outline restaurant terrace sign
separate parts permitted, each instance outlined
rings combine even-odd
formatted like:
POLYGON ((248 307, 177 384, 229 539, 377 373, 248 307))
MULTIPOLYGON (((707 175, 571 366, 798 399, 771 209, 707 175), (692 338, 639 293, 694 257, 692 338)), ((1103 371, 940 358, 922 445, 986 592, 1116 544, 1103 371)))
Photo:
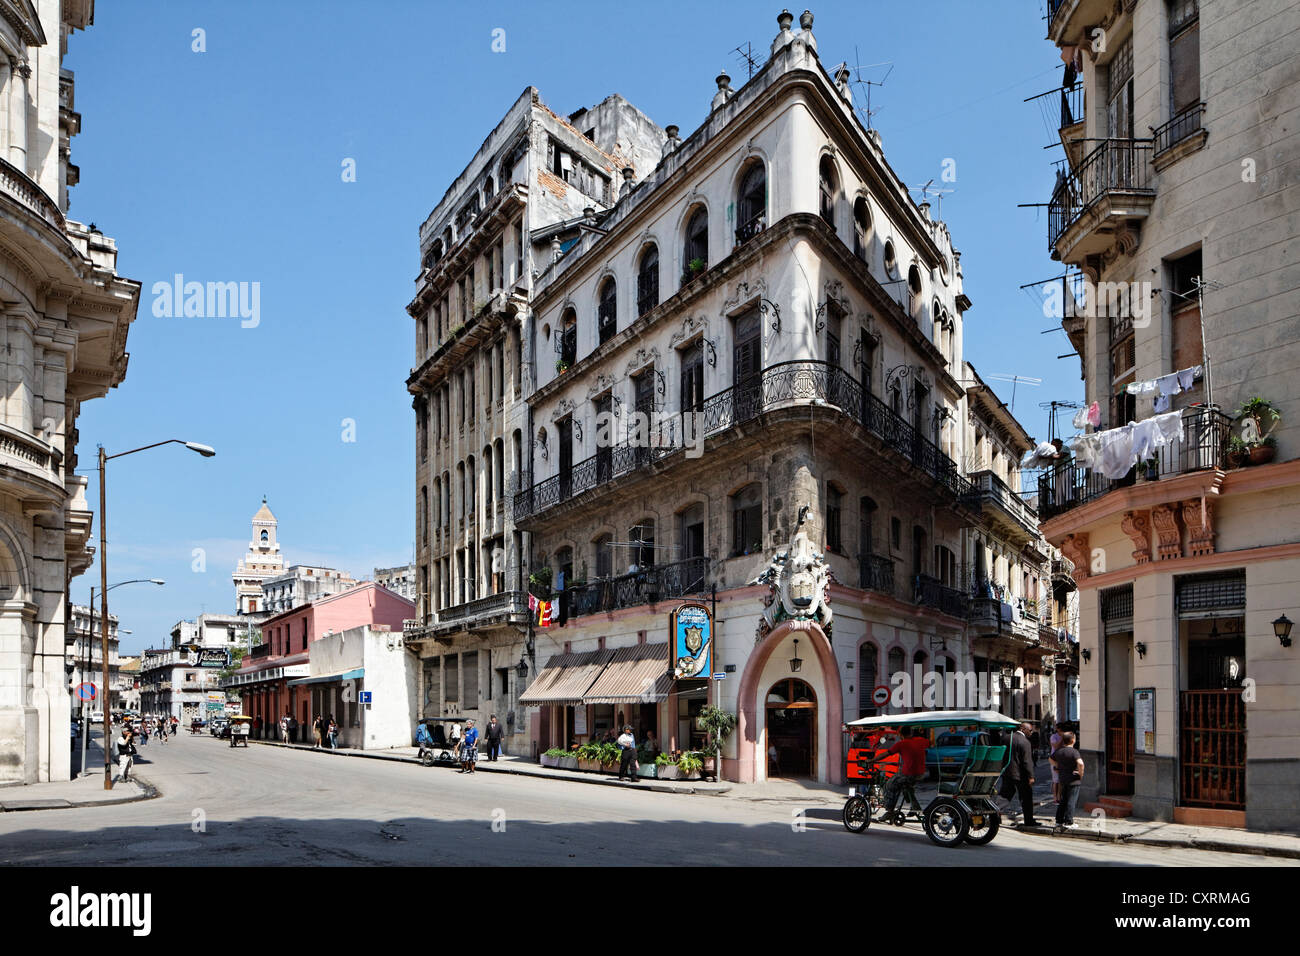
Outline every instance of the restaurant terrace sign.
POLYGON ((712 619, 708 606, 693 602, 680 605, 671 615, 669 651, 670 655, 669 664, 676 679, 702 678, 707 679, 712 672, 712 619))

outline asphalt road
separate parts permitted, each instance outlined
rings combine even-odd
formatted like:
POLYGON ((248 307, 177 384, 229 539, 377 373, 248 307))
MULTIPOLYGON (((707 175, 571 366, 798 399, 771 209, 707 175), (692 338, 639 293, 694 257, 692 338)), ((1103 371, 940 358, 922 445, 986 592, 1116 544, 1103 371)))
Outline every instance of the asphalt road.
POLYGON ((0 814, 0 865, 175 865, 198 866, 335 865, 851 865, 1072 866, 1097 864, 1176 867, 1294 865, 1293 861, 1246 855, 1044 839, 1005 829, 988 847, 948 849, 932 846, 915 823, 901 829, 873 826, 864 834, 850 834, 839 824, 839 809, 820 798, 759 800, 733 796, 678 795, 489 773, 464 776, 447 769, 257 746, 235 749, 210 737, 181 736, 164 746, 150 742, 134 772, 162 792, 158 799, 114 806, 0 814), (791 826, 802 809, 805 827, 791 826))

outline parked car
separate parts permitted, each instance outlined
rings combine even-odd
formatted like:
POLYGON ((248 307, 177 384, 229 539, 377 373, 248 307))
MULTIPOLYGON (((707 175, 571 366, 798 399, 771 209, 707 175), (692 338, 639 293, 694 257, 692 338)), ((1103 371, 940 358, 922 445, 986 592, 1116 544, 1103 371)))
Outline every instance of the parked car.
POLYGON ((74 739, 78 738, 80 734, 80 721, 75 719, 71 721, 71 738, 74 739))
POLYGON ((965 763, 970 749, 974 745, 988 745, 990 741, 988 733, 974 730, 945 732, 936 737, 935 745, 926 750, 926 765, 928 773, 937 774, 942 777, 956 777, 965 763))
POLYGON ((209 731, 212 736, 220 738, 224 738, 228 735, 229 727, 229 719, 222 717, 214 717, 208 724, 209 731))

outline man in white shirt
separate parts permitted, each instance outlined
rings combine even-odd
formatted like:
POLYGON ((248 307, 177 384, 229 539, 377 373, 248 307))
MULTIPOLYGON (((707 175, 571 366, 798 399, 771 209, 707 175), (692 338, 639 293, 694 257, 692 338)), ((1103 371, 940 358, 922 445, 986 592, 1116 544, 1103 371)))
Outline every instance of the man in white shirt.
POLYGON ((616 743, 621 749, 621 753, 619 773, 619 780, 624 779, 625 774, 629 782, 636 782, 637 775, 636 747, 631 725, 625 725, 622 734, 616 739, 616 743))

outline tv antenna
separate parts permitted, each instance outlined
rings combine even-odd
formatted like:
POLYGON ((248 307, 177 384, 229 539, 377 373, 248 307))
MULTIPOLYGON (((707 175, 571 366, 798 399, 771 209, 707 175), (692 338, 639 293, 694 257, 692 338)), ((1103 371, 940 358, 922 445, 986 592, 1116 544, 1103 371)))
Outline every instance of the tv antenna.
POLYGON ((932 177, 925 185, 911 187, 912 190, 919 190, 922 195, 922 201, 928 201, 928 197, 931 193, 935 195, 938 203, 937 208, 936 218, 942 220, 942 194, 955 192, 955 189, 949 188, 931 188, 934 181, 932 177))
POLYGON ((1053 400, 1048 402, 1040 402, 1037 406, 1043 409, 1050 409, 1049 416, 1049 433, 1048 440, 1050 441, 1058 437, 1057 426, 1057 409, 1079 409, 1086 406, 1078 402, 1053 400))
POLYGON ((1010 412, 1014 412, 1014 404, 1017 386, 1022 382, 1028 385, 1037 386, 1042 385, 1042 379, 1033 377, 1018 375, 996 374, 992 374, 988 376, 991 379, 1002 381, 1008 381, 1013 383, 1013 391, 1012 400, 1009 407, 1010 412))
POLYGON ((884 86, 893 68, 893 61, 883 61, 875 64, 861 65, 859 61, 858 49, 855 44, 855 65, 850 69, 846 61, 841 65, 852 73, 851 85, 865 87, 866 110, 861 106, 857 107, 868 130, 872 129, 872 118, 879 110, 871 109, 871 86, 884 86), (874 69, 888 65, 889 69, 882 80, 878 81, 864 79, 862 74, 864 70, 874 69))
POLYGON ((752 78, 758 68, 758 63, 753 54, 752 42, 746 41, 743 45, 735 48, 731 52, 738 55, 747 70, 748 78, 752 78))

